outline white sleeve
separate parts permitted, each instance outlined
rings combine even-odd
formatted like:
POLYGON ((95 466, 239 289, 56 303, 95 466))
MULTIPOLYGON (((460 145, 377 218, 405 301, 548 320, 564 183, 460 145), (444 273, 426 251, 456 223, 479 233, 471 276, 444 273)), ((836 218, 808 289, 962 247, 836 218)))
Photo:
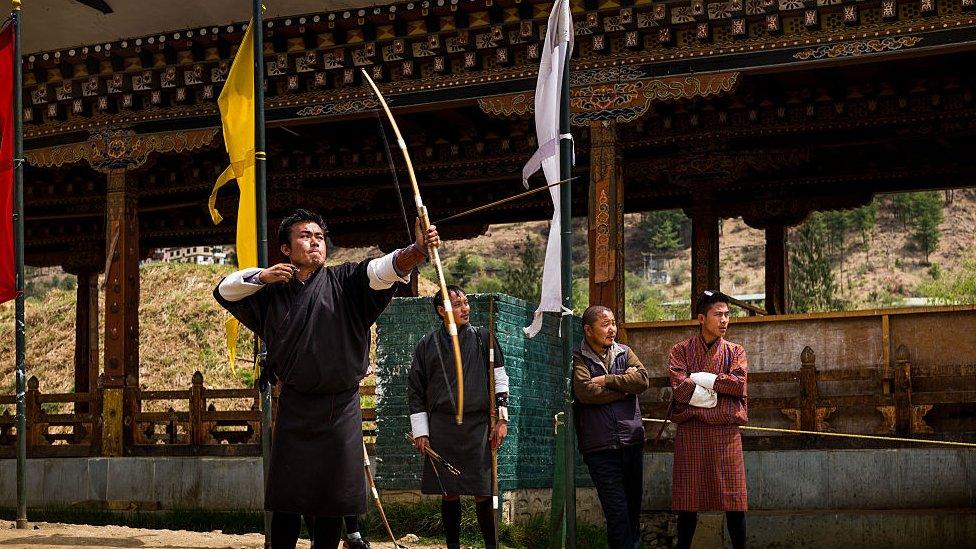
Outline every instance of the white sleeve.
POLYGON ((717 393, 713 390, 697 385, 689 403, 690 405, 702 408, 714 408, 717 404, 717 393))
POLYGON ((412 436, 416 438, 423 436, 429 436, 428 412, 418 412, 420 413, 411 414, 410 417, 412 436))
POLYGON ((397 274, 394 262, 396 255, 402 250, 397 250, 378 258, 374 259, 369 262, 367 268, 367 273, 371 289, 376 290, 385 290, 390 288, 397 282, 401 282, 405 283, 409 282, 409 272, 405 277, 401 277, 397 274))
POLYGON ((507 393, 509 390, 509 378, 504 367, 495 367, 493 370, 495 385, 495 393, 507 393))
POLYGON ((695 372, 690 375, 690 377, 697 385, 705 388, 706 389, 712 390, 715 382, 717 378, 716 374, 708 372, 695 372))
POLYGON ((218 287, 219 294, 228 301, 238 301, 255 293, 265 286, 262 284, 254 284, 246 282, 245 279, 254 275, 263 269, 254 267, 237 271, 226 277, 222 280, 218 287))

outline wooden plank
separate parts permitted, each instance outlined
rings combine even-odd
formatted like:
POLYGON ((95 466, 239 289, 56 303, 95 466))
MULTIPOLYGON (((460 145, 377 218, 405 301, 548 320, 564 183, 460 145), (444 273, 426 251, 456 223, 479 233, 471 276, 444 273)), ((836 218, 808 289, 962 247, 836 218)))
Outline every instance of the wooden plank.
POLYGON ((881 362, 882 368, 882 375, 885 380, 882 384, 882 392, 887 394, 892 392, 892 386, 893 382, 892 378, 891 357, 891 340, 890 315, 882 315, 882 342, 881 346, 882 352, 882 358, 881 362))
POLYGON ((843 395, 821 396, 818 400, 818 407, 843 407, 847 408, 856 407, 860 407, 869 408, 873 406, 880 405, 877 394, 866 394, 864 395, 843 395))
POLYGON ((158 423, 174 421, 181 422, 189 422, 190 418, 190 412, 140 412, 133 415, 133 421, 138 422, 154 422, 158 423))
POLYGON ((799 381, 799 371, 785 371, 783 372, 766 372, 750 373, 748 376, 748 381, 749 385, 763 384, 768 383, 795 383, 799 381))
POLYGON ((87 393, 66 393, 54 394, 38 393, 38 402, 43 403, 82 403, 91 401, 90 395, 87 393))
MULTIPOLYGON (((959 312, 976 312, 976 304, 972 305, 941 306, 927 307, 911 307, 887 309, 870 309, 850 311, 840 311, 747 317, 739 317, 731 319, 730 324, 747 324, 787 322, 808 320, 841 319, 872 317, 912 315, 926 315, 959 312)), ((624 324, 627 330, 636 329, 681 327, 679 326, 697 327, 699 323, 695 320, 680 320, 672 321, 636 322, 624 324)))
POLYGON ((912 391, 911 398, 912 405, 958 404, 970 404, 976 402, 976 391, 916 392, 912 391))
MULTIPOLYGON (((852 381, 874 381, 878 379, 879 368, 863 368, 855 370, 823 370, 817 372, 817 380, 821 382, 852 381)), ((750 382, 752 380, 750 375, 750 382)))
POLYGON ((44 413, 36 418, 36 421, 50 424, 54 423, 65 424, 79 424, 92 423, 94 419, 91 414, 75 414, 71 413, 65 414, 50 414, 44 413))
POLYGON ((261 417, 261 412, 248 410, 244 411, 239 411, 228 410, 224 411, 203 411, 200 416, 202 421, 260 421, 261 417))
POLYGON ((139 391, 139 399, 142 401, 157 400, 189 400, 191 397, 191 390, 156 390, 152 391, 139 391))
POLYGON ((252 399, 261 397, 259 391, 255 389, 205 389, 202 394, 206 400, 221 399, 252 399))
POLYGON ((750 409, 775 409, 796 408, 800 408, 802 402, 799 397, 784 397, 782 398, 750 398, 748 403, 750 409))
POLYGON ((912 371, 913 380, 928 377, 947 377, 960 378, 960 381, 966 381, 966 378, 976 378, 976 364, 948 364, 944 365, 913 366, 912 371))

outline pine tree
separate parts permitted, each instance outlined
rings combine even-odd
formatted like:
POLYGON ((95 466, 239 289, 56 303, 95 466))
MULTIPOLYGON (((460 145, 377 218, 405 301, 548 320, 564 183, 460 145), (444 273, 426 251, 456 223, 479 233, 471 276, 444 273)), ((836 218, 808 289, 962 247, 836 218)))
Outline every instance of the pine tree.
POLYGON ((462 251, 456 257, 449 270, 449 275, 453 283, 463 288, 467 288, 477 271, 477 266, 471 259, 469 255, 466 251, 462 251))
POLYGON ((929 264, 930 253, 938 247, 941 235, 939 228, 944 218, 942 202, 937 192, 912 193, 917 195, 915 199, 915 214, 912 224, 912 238, 925 255, 925 264, 929 264))
POLYGON ((511 295, 532 303, 538 303, 541 297, 542 259, 538 241, 527 235, 521 254, 521 266, 507 265, 503 275, 504 290, 511 295))
POLYGON ((643 240, 642 251, 657 253, 670 253, 678 250, 683 247, 680 231, 683 225, 687 223, 687 219, 680 210, 665 210, 644 213, 638 226, 638 238, 643 240))
POLYGON ((796 312, 823 311, 837 307, 836 293, 837 289, 829 258, 825 251, 824 243, 828 240, 830 231, 822 214, 815 213, 790 236, 790 287, 791 309, 796 312))

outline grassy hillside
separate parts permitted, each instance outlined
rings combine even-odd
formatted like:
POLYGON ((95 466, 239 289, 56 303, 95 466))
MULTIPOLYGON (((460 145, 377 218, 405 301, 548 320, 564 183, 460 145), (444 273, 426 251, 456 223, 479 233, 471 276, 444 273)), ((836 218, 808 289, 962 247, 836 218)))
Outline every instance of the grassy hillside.
MULTIPOLYGON (((897 203, 897 197, 883 196, 876 199, 877 220, 867 233, 849 229, 839 237, 835 235, 822 245, 833 250, 826 258, 835 284, 834 306, 845 309, 899 305, 907 298, 927 297, 945 302, 976 303, 976 252, 971 245, 976 237, 976 189, 963 189, 941 199, 942 221, 937 225, 938 243, 926 259, 897 203)), ((244 362, 233 369, 227 365, 224 325, 226 316, 210 296, 215 284, 231 267, 155 263, 142 266, 140 314, 141 386, 155 389, 188 387, 193 372, 200 369, 208 387, 242 387, 251 385, 253 374, 244 362)), ((442 250, 449 282, 463 281, 467 288, 478 291, 502 291, 515 294, 537 292, 533 284, 539 280, 547 222, 494 225, 487 234, 468 241, 446 242, 442 250)), ((27 304, 28 375, 37 375, 45 392, 66 392, 73 389, 75 294, 72 276, 45 272, 30 280, 27 304)), ((642 278, 642 252, 647 244, 638 213, 627 215, 627 321, 650 320, 685 315, 686 306, 664 307, 663 303, 689 298, 690 249, 682 243, 668 255, 669 284, 652 285, 642 278)), ((720 250, 723 290, 737 294, 762 293, 764 273, 763 232, 745 226, 740 218, 723 221, 720 250)), ((0 305, 0 394, 12 394, 14 361, 13 302, 0 305)), ((576 309, 585 307, 588 275, 584 225, 576 219, 573 249, 576 309)), ((377 249, 337 249, 330 252, 330 262, 356 260, 380 254, 377 249)), ((422 296, 436 292, 433 270, 429 265, 422 272, 420 287, 422 296)), ((252 348, 245 329, 239 341, 240 357, 250 357, 252 348)), ((798 228, 790 234, 795 241, 798 228)))

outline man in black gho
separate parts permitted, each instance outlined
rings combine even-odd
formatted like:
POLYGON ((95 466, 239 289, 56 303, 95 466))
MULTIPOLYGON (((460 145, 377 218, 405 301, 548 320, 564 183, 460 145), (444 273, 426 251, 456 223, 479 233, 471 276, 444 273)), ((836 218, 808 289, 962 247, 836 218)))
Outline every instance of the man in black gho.
POLYGON ((446 313, 439 294, 432 296, 433 307, 442 321, 441 326, 418 341, 413 357, 408 382, 408 396, 412 431, 417 449, 421 452, 428 445, 462 473, 456 477, 438 465, 436 473, 431 459, 425 459, 421 488, 422 493, 442 495, 442 517, 448 549, 459 549, 460 543, 461 495, 474 496, 478 521, 487 549, 494 549, 497 545, 492 498, 492 452, 498 448, 507 434, 508 411, 507 406, 509 381, 504 366, 504 358, 496 338, 491 337, 487 328, 470 326, 470 307, 467 296, 460 287, 451 285, 448 289, 457 326, 463 366, 464 408, 464 421, 462 425, 455 424, 457 378, 451 338, 448 331, 446 313), (490 398, 494 398, 498 413, 494 429, 490 425, 490 398), (489 396, 489 376, 493 376, 495 394, 489 396), (494 348, 494 369, 489 368, 489 352, 494 348))
POLYGON ((270 540, 274 549, 294 549, 299 533, 302 515, 314 518, 313 537, 319 547, 335 547, 339 542, 343 516, 360 515, 366 512, 366 482, 363 469, 362 423, 358 387, 367 370, 371 326, 391 301, 396 282, 407 282, 410 271, 426 261, 426 250, 440 241, 434 225, 424 234, 417 219, 414 244, 376 259, 325 267, 327 229, 321 216, 301 209, 283 220, 277 233, 281 251, 290 261, 263 269, 251 268, 238 271, 223 279, 214 291, 214 298, 243 324, 267 344, 267 373, 282 380, 269 472, 266 482, 265 509, 273 512, 270 540))

